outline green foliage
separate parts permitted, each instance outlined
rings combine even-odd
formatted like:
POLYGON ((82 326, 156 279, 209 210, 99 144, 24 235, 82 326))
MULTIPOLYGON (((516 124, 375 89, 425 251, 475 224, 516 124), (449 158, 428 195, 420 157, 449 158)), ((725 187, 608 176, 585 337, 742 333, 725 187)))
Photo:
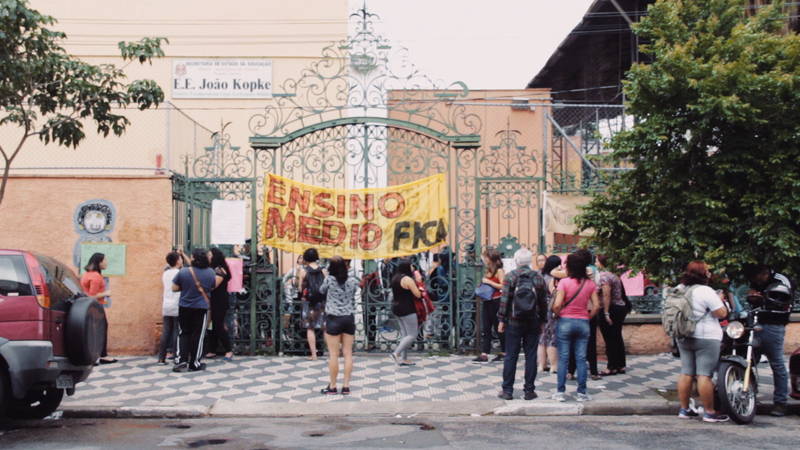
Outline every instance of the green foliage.
POLYGON ((632 161, 636 168, 619 176, 611 183, 606 193, 595 197, 578 219, 579 227, 596 231, 591 243, 609 255, 613 261, 648 271, 656 279, 672 282, 689 260, 702 259, 734 276, 745 263, 764 263, 795 276, 800 275, 800 107, 800 39, 796 33, 786 32, 782 1, 760 10, 756 16, 746 17, 742 0, 658 0, 635 28, 652 63, 633 65, 625 82, 628 112, 638 118, 634 128, 617 134, 611 141, 615 161, 632 161))
MULTIPOLYGON (((29 137, 37 136, 45 143, 53 142, 62 146, 77 147, 85 137, 84 126, 87 122, 94 122, 98 132, 104 136, 112 133, 117 136, 122 135, 130 124, 128 118, 113 111, 133 105, 142 110, 155 107, 164 100, 164 93, 153 80, 137 80, 127 83, 122 69, 110 64, 92 65, 67 54, 59 43, 66 38, 66 34, 46 28, 55 23, 54 19, 30 8, 25 0, 0 0, 0 122, 0 126, 17 126, 23 130, 20 140, 9 146, 4 142, 0 148, 5 164, 0 194, 0 203, 4 195, 10 167, 29 137)), ((164 55, 160 44, 167 42, 165 38, 144 38, 135 43, 119 42, 123 59, 143 63, 164 55)))

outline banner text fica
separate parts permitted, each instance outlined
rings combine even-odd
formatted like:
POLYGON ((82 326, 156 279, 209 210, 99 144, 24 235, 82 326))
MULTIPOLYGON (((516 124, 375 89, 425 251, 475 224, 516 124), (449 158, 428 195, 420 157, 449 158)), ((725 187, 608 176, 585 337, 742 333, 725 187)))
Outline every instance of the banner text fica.
POLYGON ((270 173, 265 180, 265 193, 261 235, 263 244, 298 254, 311 247, 317 248, 321 257, 327 258, 337 255, 347 259, 378 259, 404 256, 419 253, 445 243, 449 223, 447 182, 444 174, 436 175, 411 183, 383 188, 345 190, 325 188, 307 185, 270 173))

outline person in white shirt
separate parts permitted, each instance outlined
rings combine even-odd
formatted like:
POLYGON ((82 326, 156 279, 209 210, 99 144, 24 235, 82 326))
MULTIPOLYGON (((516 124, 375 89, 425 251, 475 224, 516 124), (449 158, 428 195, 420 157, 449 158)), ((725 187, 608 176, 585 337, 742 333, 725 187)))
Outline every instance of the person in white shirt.
POLYGON ((172 356, 177 359, 177 346, 179 299, 181 293, 172 290, 173 279, 183 265, 185 257, 182 251, 173 251, 167 254, 166 259, 168 266, 162 274, 163 296, 162 312, 163 320, 162 332, 158 355, 158 364, 165 365, 167 364, 166 360, 167 352, 172 352, 172 356))
POLYGON ((681 373, 678 383, 678 395, 680 403, 679 418, 688 419, 699 415, 688 407, 693 381, 696 377, 699 395, 704 408, 703 422, 723 422, 728 420, 727 416, 717 413, 714 409, 714 387, 712 376, 718 366, 721 342, 723 334, 719 319, 727 317, 728 311, 715 291, 708 285, 711 274, 707 264, 702 261, 694 261, 688 264, 680 283, 689 289, 696 326, 692 337, 679 339, 678 344, 681 360, 681 373))

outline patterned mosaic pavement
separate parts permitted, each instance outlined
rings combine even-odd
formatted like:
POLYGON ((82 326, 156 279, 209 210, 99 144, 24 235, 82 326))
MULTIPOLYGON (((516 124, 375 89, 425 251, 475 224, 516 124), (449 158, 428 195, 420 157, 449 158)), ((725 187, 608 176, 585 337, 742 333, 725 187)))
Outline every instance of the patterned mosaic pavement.
MULTIPOLYGON (((367 401, 389 402, 406 401, 477 401, 496 398, 501 380, 502 363, 473 364, 468 356, 416 356, 417 366, 401 367, 393 365, 388 357, 380 355, 356 355, 350 396, 321 396, 318 391, 327 384, 327 359, 309 361, 301 357, 239 357, 230 363, 219 359, 207 360, 207 371, 191 373, 173 373, 170 366, 157 365, 153 357, 124 357, 116 364, 96 367, 88 382, 79 385, 75 395, 64 399, 64 406, 174 406, 193 405, 210 406, 221 399, 230 401, 312 403, 338 401, 352 402, 367 401)), ((650 399, 669 389, 674 389, 680 361, 669 355, 648 356, 629 356, 629 369, 627 374, 608 377, 598 381, 588 380, 589 393, 597 400, 650 399)), ((536 384, 540 398, 547 397, 556 390, 556 375, 549 373, 539 373, 536 384)), ((772 381, 768 364, 760 364, 760 400, 771 401, 772 381)), ((522 396, 522 360, 518 368, 515 397, 522 396)), ((575 381, 569 381, 566 393, 575 395, 575 381)))

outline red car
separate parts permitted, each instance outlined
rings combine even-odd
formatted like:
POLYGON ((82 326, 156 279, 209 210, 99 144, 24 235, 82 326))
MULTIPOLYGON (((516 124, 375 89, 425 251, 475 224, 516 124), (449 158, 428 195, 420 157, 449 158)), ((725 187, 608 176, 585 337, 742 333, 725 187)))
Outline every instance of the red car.
POLYGON ((82 292, 79 280, 71 269, 49 257, 30 252, 15 250, 0 250, 0 417, 21 418, 44 418, 57 409, 65 393, 72 395, 75 390, 75 385, 88 377, 101 351, 105 337, 105 313, 101 306, 82 292))

